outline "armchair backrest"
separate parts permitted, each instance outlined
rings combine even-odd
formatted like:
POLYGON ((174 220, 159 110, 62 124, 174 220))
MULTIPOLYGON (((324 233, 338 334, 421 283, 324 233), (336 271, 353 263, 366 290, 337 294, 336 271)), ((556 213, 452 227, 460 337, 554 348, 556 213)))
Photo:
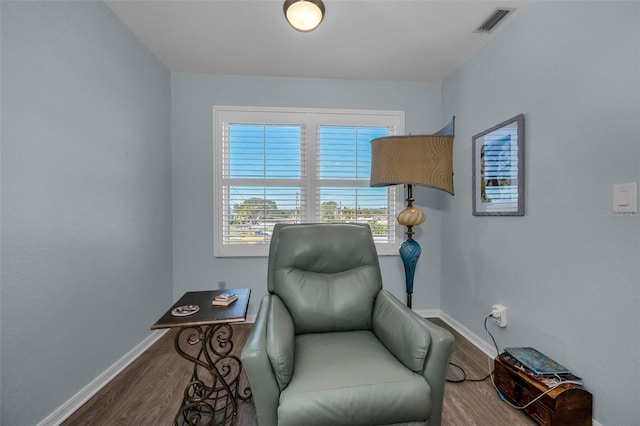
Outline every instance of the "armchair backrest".
POLYGON ((315 332, 326 332, 371 329, 372 314, 376 296, 382 287, 382 281, 377 254, 370 228, 364 224, 279 224, 275 225, 270 245, 268 268, 268 290, 281 298, 292 317, 296 334, 315 332))

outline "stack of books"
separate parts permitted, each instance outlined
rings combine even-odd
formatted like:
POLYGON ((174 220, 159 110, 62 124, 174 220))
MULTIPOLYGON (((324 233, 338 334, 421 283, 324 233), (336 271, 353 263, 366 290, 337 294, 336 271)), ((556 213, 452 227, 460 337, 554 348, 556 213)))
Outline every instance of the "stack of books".
POLYGON ((581 378, 574 375, 565 367, 533 348, 528 347, 524 348, 505 348, 505 352, 499 354, 499 358, 505 363, 518 370, 534 380, 548 387, 554 386, 564 381, 581 381, 581 378))
POLYGON ((212 302, 212 305, 217 306, 228 306, 237 300, 238 298, 237 294, 226 292, 228 293, 223 293, 216 296, 214 298, 212 302))

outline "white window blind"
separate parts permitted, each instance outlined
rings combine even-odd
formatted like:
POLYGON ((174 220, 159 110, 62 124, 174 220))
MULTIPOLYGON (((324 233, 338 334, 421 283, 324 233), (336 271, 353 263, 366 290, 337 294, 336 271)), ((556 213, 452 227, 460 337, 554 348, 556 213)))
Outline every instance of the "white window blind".
POLYGON ((294 223, 317 222, 352 222, 367 223, 371 226, 379 254, 397 254, 397 230, 395 215, 398 205, 395 187, 369 188, 370 160, 370 139, 400 133, 403 119, 402 112, 350 111, 215 107, 215 186, 214 190, 215 256, 263 256, 268 254, 268 247, 273 227, 278 222, 294 223))
POLYGON ((370 141, 375 138, 389 135, 390 129, 382 126, 337 126, 323 125, 318 127, 316 173, 317 183, 316 204, 314 208, 315 215, 314 219, 319 222, 353 222, 368 223, 371 227, 376 241, 380 243, 394 243, 396 220, 389 220, 389 211, 392 211, 391 219, 395 218, 395 210, 388 201, 394 201, 395 188, 370 188, 369 182, 371 159, 370 141))

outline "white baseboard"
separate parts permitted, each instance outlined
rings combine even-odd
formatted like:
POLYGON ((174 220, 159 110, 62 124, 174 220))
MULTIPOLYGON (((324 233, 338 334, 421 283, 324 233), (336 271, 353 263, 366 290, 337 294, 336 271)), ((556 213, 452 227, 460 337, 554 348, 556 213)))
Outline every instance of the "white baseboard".
POLYGON ((442 311, 438 310, 416 310, 415 312, 419 315, 425 318, 438 318, 442 320, 452 327, 456 331, 489 357, 493 358, 497 355, 495 349, 487 342, 473 333, 463 325, 442 311))
POLYGON ((472 344, 483 352, 489 357, 493 359, 497 354, 495 348, 484 340, 477 336, 469 329, 442 311, 437 309, 422 309, 414 312, 424 318, 438 318, 450 325, 453 329, 459 333, 472 344))
POLYGON ((492 359, 497 356, 496 350, 486 338, 484 339, 478 336, 471 331, 463 325, 447 314, 441 311, 439 317, 470 342, 489 357, 492 359))
POLYGON ((440 318, 442 313, 440 310, 430 309, 424 309, 420 310, 414 310, 415 313, 424 318, 440 318))
POLYGON ((82 389, 48 416, 40 422, 37 426, 58 426, 76 411, 107 384, 158 340, 169 330, 155 330, 147 337, 82 389))

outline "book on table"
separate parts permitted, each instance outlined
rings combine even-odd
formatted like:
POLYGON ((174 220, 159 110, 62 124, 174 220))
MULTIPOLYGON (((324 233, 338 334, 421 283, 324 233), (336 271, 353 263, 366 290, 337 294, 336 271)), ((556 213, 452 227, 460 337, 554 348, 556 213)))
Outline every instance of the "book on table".
POLYGON ((570 374, 570 370, 532 347, 510 347, 503 349, 505 351, 535 374, 540 376, 549 375, 570 374))
POLYGON ((522 363, 507 352, 503 352, 498 355, 503 364, 507 364, 512 368, 517 370, 534 380, 548 387, 553 387, 565 381, 570 381, 576 384, 582 385, 582 378, 571 373, 560 372, 553 374, 538 374, 522 363))
POLYGON ((238 298, 237 294, 233 293, 225 293, 215 296, 212 302, 212 305, 217 306, 228 306, 237 300, 238 298))
POLYGON ((214 300, 218 300, 225 301, 233 298, 237 298, 237 294, 232 292, 226 292, 216 295, 214 298, 214 300))

